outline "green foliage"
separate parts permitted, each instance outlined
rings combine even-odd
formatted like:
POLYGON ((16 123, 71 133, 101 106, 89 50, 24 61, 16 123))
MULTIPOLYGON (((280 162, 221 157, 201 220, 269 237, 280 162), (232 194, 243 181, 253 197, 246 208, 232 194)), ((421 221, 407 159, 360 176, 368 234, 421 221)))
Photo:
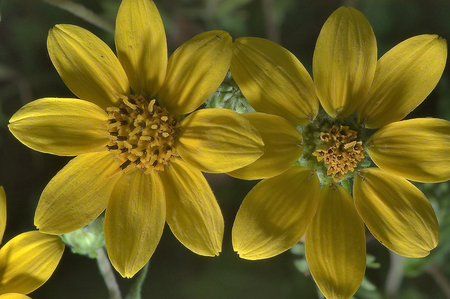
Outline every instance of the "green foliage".
POLYGON ((236 84, 232 77, 230 72, 228 72, 227 76, 217 90, 211 97, 206 100, 205 104, 205 108, 224 108, 233 110, 239 113, 256 112, 247 101, 236 84))

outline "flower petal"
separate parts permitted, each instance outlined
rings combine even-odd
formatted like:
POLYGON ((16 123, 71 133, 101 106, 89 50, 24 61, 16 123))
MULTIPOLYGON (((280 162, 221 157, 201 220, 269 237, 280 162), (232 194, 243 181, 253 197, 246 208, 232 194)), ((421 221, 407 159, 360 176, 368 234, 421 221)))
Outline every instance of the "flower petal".
POLYGON ((224 221, 220 208, 212 191, 202 173, 180 159, 168 166, 164 172, 159 173, 163 182, 166 194, 167 210, 167 221, 172 231, 178 240, 189 249, 195 253, 206 256, 214 256, 219 254, 221 250, 224 230, 224 221))
POLYGON ((52 61, 59 74, 69 89, 81 99, 90 101, 104 108, 115 105, 118 102, 121 95, 127 95, 129 92, 129 84, 126 74, 117 58, 108 46, 97 37, 90 32, 80 27, 73 25, 62 24, 56 26, 50 30, 47 42, 49 54, 52 61))
POLYGON ((351 196, 345 189, 336 184, 332 183, 321 190, 320 195, 321 200, 320 205, 306 233, 305 248, 307 261, 312 275, 319 288, 326 298, 350 298, 358 289, 364 277, 366 265, 366 250, 365 231, 364 224, 356 210, 351 196))
POLYGON ((101 134, 102 131, 107 132, 107 122, 108 116, 102 109, 93 103, 76 99, 50 98, 45 98, 31 102, 24 106, 14 114, 10 120, 9 128, 13 135, 28 147, 41 152, 59 155, 76 155, 96 151, 105 150, 109 139, 107 134, 101 134))
POLYGON ((6 225, 7 217, 6 197, 6 195, 3 186, 0 186, 0 243, 3 238, 4 233, 6 225))
POLYGON ((19 235, 6 243, 0 251, 0 273, 2 274, 0 280, 0 294, 9 293, 19 293, 26 294, 31 292, 39 287, 48 280, 56 268, 62 256, 64 250, 64 246, 60 238, 57 236, 43 234, 37 231, 31 231, 19 235))
POLYGON ((304 234, 314 215, 318 206, 320 185, 317 175, 307 168, 295 166, 275 177, 263 180, 250 191, 242 203, 235 220, 232 231, 233 248, 241 258, 252 260, 269 258, 277 255, 287 250, 296 244, 304 234))
POLYGON ((355 111, 369 90, 375 73, 377 57, 377 47, 374 33, 370 24, 363 14, 352 8, 341 7, 332 14, 325 23, 318 38, 313 59, 313 76, 317 94, 324 110, 332 117, 342 116, 347 117, 355 111))
POLYGON ((361 171, 360 175, 355 176, 355 182, 353 190, 355 205, 366 225, 373 235, 385 246, 397 254, 408 257, 423 257, 428 255, 431 249, 435 248, 438 244, 439 232, 439 226, 435 214, 431 205, 423 193, 412 184, 406 180, 385 172, 377 168, 368 168, 361 171))
POLYGON ((157 93, 163 84, 165 78, 167 66, 167 45, 165 32, 163 23, 159 13, 153 1, 147 0, 124 0, 121 4, 117 15, 116 22, 115 38, 118 57, 127 74, 132 88, 134 92, 151 98, 157 93))
POLYGON ((165 82, 159 93, 159 100, 162 106, 166 106, 171 114, 182 115, 193 111, 197 108, 210 96, 215 92, 224 79, 229 68, 232 54, 232 38, 227 32, 215 30, 217 31, 210 31, 197 35, 179 47, 171 56, 169 60, 167 74, 165 82))
POLYGON ((378 62, 374 80, 368 95, 358 109, 358 115, 360 120, 369 128, 379 128, 389 123, 403 119, 409 113, 419 105, 430 93, 435 87, 441 77, 446 64, 447 52, 447 45, 446 40, 436 35, 421 35, 407 39, 393 48, 380 58, 378 62))
POLYGON ((296 162, 303 152, 302 141, 302 136, 296 128, 292 124, 282 117, 274 115, 261 113, 243 113, 242 116, 250 121, 251 125, 257 129, 261 136, 265 145, 265 150, 263 155, 253 163, 242 168, 228 173, 231 176, 242 179, 251 180, 272 177, 281 173, 290 167, 296 162))
POLYGON ((178 135, 178 142, 176 148, 181 157, 190 164, 203 171, 210 172, 228 172, 245 166, 257 160, 263 153, 263 141, 255 128, 251 126, 250 122, 236 112, 227 109, 215 108, 198 110, 181 121, 181 130, 178 135))
POLYGON ((289 120, 295 125, 302 125, 307 123, 317 115, 319 108, 319 103, 314 89, 314 85, 311 77, 305 68, 291 52, 275 43, 265 39, 252 37, 238 38, 234 44, 233 55, 231 66, 231 72, 235 81, 248 101, 257 111, 279 115, 289 120))
POLYGON ((31 298, 23 294, 13 293, 10 293, 6 294, 0 295, 0 299, 31 299, 31 298))
POLYGON ((369 138, 367 149, 371 158, 379 167, 388 172, 410 180, 425 182, 442 182, 450 179, 450 122, 442 119, 423 118, 421 119, 414 119, 396 122, 389 124, 383 127, 369 138))
POLYGON ((162 235, 165 223, 166 213, 166 206, 164 192, 164 188, 158 175, 153 173, 147 174, 140 170, 135 170, 130 173, 124 174, 117 182, 114 188, 106 211, 104 227, 105 241, 109 257, 114 268, 124 277, 132 277, 149 261, 157 246, 162 235))
POLYGON ((110 176, 119 168, 119 163, 114 160, 114 155, 108 152, 94 153, 81 155, 71 160, 49 183, 43 191, 36 210, 34 223, 40 231, 52 234, 64 234, 75 230, 88 224, 104 211, 116 181, 119 179, 120 175, 110 176))

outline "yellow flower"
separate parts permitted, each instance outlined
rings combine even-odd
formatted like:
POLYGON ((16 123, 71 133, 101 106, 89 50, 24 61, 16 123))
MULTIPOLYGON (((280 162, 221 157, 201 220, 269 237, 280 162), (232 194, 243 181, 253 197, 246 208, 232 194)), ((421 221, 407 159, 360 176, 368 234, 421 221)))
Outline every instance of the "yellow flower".
MULTIPOLYGON (((30 231, 17 236, 5 244, 0 250, 0 299, 18 299, 31 298, 25 295, 37 289, 48 280, 56 268, 62 256, 64 249, 64 245, 59 237, 45 234, 35 231, 30 231)), ((0 241, 3 237, 6 224, 6 198, 4 190, 0 185, 0 241)))
POLYGON ((244 179, 266 178, 254 187, 245 198, 237 214, 232 233, 234 248, 242 258, 253 260, 272 257, 289 249, 306 234, 306 256, 312 275, 323 294, 328 298, 350 298, 357 290, 364 276, 366 261, 364 223, 380 242, 395 253, 409 257, 424 257, 438 244, 439 227, 434 211, 427 199, 409 180, 424 182, 438 182, 450 179, 450 122, 441 119, 425 118, 401 120, 433 90, 442 75, 447 55, 446 41, 435 35, 421 35, 410 38, 396 46, 378 60, 375 36, 367 19, 357 9, 341 7, 331 15, 320 32, 314 53, 313 66, 314 81, 296 57, 281 46, 264 39, 247 37, 235 40, 231 72, 246 99, 258 112, 243 115, 259 130, 267 148, 265 154, 255 162, 229 174, 244 179), (364 140, 364 128, 379 129, 368 140, 364 140), (369 164, 368 155, 379 168, 366 168, 369 164))
POLYGON ((64 234, 85 226, 106 209, 104 228, 106 246, 112 263, 122 276, 131 277, 147 263, 159 242, 166 220, 174 234, 187 248, 200 255, 213 256, 220 252, 223 233, 223 217, 212 191, 201 172, 225 172, 240 168, 256 160, 263 154, 263 143, 259 134, 246 119, 235 112, 223 109, 206 109, 193 112, 216 90, 228 71, 232 53, 232 40, 228 33, 221 31, 210 31, 196 36, 182 45, 167 59, 167 46, 163 24, 155 4, 149 0, 123 0, 118 12, 115 37, 118 58, 105 43, 88 31, 74 25, 58 25, 50 31, 48 39, 49 55, 56 69, 70 90, 81 99, 43 98, 25 105, 11 118, 9 128, 20 141, 32 149, 58 155, 78 155, 53 178, 42 193, 35 215, 35 224, 40 231, 52 234, 64 234))

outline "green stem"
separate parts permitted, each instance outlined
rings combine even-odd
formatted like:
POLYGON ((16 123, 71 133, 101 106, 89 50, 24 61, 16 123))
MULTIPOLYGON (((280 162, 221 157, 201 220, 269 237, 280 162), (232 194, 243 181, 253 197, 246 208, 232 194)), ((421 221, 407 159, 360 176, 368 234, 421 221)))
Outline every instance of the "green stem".
POLYGON ((390 257, 390 265, 387 276, 385 284, 385 292, 388 298, 396 298, 401 286, 403 280, 404 272, 404 266, 406 258, 389 251, 390 257))
POLYGON ((139 273, 136 279, 136 280, 132 286, 130 292, 126 298, 127 299, 141 299, 142 286, 145 279, 147 275, 150 262, 148 262, 142 269, 139 273))
POLYGON ((445 294, 446 298, 450 298, 450 283, 448 279, 440 269, 437 264, 432 264, 427 270, 427 271, 432 277, 441 289, 444 294, 445 294))
POLYGON ((263 15, 266 23, 267 38, 277 43, 280 43, 281 36, 280 31, 280 25, 276 17, 275 0, 262 0, 263 15))
POLYGON ((99 269, 104 279, 109 295, 111 299, 122 299, 121 293, 119 287, 115 278, 114 272, 112 268, 108 257, 103 248, 100 248, 96 251, 97 255, 97 261, 99 269))
POLYGON ((93 12, 89 10, 85 7, 80 4, 73 2, 69 0, 41 0, 43 1, 60 8, 69 12, 81 18, 102 29, 110 33, 114 33, 114 29, 112 25, 93 12))

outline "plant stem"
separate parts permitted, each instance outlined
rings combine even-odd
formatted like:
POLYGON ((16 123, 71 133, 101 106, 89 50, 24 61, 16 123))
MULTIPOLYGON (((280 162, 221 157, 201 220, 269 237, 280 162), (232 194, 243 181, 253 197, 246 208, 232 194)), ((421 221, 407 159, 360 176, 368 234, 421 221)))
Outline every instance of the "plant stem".
POLYGON ((103 248, 99 248, 96 252, 97 252, 97 263, 100 271, 103 277, 111 299, 122 299, 121 293, 115 277, 114 272, 112 268, 108 257, 103 248))
POLYGON ((439 267, 435 264, 432 264, 427 270, 427 271, 432 277, 439 286, 444 294, 445 294, 446 298, 450 298, 450 283, 446 276, 443 274, 439 267))
POLYGON ((388 298, 397 298, 397 295, 402 283, 404 271, 405 258, 390 251, 389 250, 390 258, 390 265, 387 276, 385 284, 385 292, 388 298))
POLYGON ((69 0, 41 0, 43 1, 60 8, 69 12, 81 18, 102 29, 110 33, 114 33, 114 29, 112 25, 90 10, 80 4, 73 2, 69 0))
POLYGON ((141 299, 142 286, 145 279, 147 275, 150 262, 148 262, 141 270, 138 275, 130 291, 130 292, 126 298, 127 299, 141 299))
POLYGON ((280 30, 280 26, 279 22, 275 13, 275 1, 273 0, 263 0, 262 2, 263 14, 265 20, 267 33, 267 38, 277 43, 280 43, 281 37, 280 30))

